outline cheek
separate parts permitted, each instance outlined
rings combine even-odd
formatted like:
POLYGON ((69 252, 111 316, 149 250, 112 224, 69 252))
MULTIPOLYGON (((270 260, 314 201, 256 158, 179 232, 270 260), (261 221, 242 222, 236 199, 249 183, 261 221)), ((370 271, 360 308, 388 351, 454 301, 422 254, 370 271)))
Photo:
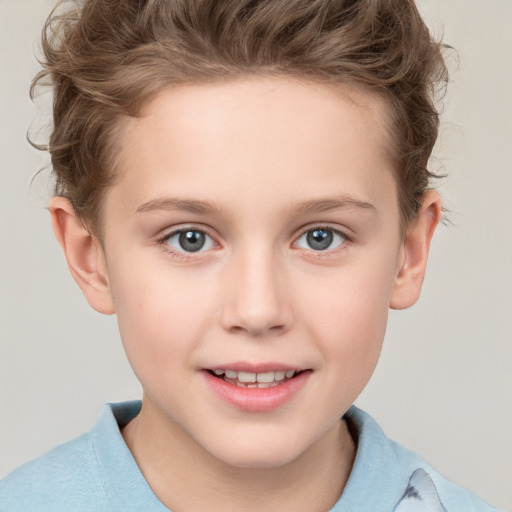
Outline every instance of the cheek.
POLYGON ((364 265, 342 269, 336 274, 329 277, 324 286, 310 284, 306 300, 303 304, 304 311, 309 311, 308 316, 310 320, 309 329, 313 338, 323 344, 323 352, 336 361, 338 375, 346 375, 355 380, 369 378, 377 362, 386 329, 393 279, 394 262, 391 257, 388 262, 377 265, 364 265))
POLYGON ((303 288, 307 293, 302 295, 306 298, 308 308, 313 308, 314 314, 319 320, 319 325, 328 326, 337 326, 345 330, 355 329, 359 331, 373 328, 382 329, 382 323, 387 317, 394 277, 396 263, 392 257, 387 258, 383 253, 380 261, 372 261, 362 260, 356 264, 349 264, 334 271, 330 271, 323 276, 315 276, 308 282, 303 283, 303 288))
POLYGON ((328 311, 334 321, 329 323, 332 328, 324 331, 323 339, 327 340, 323 352, 330 357, 326 362, 328 387, 333 390, 335 413, 346 410, 347 406, 353 403, 367 384, 377 365, 382 346, 387 323, 388 310, 383 306, 381 301, 372 301, 371 293, 368 297, 359 291, 359 295, 349 301, 339 304, 340 308, 336 309, 332 308, 328 311))
POLYGON ((137 376, 144 382, 144 375, 159 373, 159 368, 176 371, 182 371, 189 360, 188 356, 200 342, 205 332, 209 330, 212 317, 212 291, 202 286, 192 279, 178 276, 166 277, 164 268, 157 276, 149 272, 130 273, 129 278, 113 279, 112 286, 120 333, 127 356, 137 376))
POLYGON ((344 367, 349 368, 351 373, 355 370, 363 370, 363 368, 373 368, 376 363, 381 347, 387 323, 388 312, 387 303, 378 297, 378 290, 364 290, 347 288, 347 294, 342 297, 333 298, 326 306, 323 313, 318 313, 325 319, 317 324, 324 330, 322 338, 328 340, 330 351, 338 357, 344 367))

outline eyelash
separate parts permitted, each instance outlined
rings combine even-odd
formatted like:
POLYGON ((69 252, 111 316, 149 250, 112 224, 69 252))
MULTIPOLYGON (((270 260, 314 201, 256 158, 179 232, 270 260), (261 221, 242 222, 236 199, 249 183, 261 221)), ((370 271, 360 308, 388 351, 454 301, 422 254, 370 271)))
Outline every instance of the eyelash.
MULTIPOLYGON (((178 229, 166 234, 157 240, 157 244, 162 247, 162 249, 173 257, 179 260, 190 260, 195 252, 179 251, 171 248, 168 242, 172 238, 183 233, 192 232, 202 233, 212 240, 214 246, 218 245, 207 231, 193 226, 178 229)), ((330 232, 342 239, 338 246, 332 249, 328 248, 324 250, 303 249, 320 257, 331 257, 353 240, 341 231, 330 226, 320 224, 309 227, 298 236, 293 243, 294 246, 298 241, 309 233, 322 230, 330 232)), ((196 252, 200 255, 202 247, 196 252)))
MULTIPOLYGON (((157 240, 157 244, 167 253, 171 255, 174 258, 185 261, 194 258, 194 252, 179 251, 171 248, 168 242, 172 238, 183 233, 192 232, 196 232, 204 234, 212 240, 214 245, 218 245, 214 240, 212 236, 210 236, 206 230, 192 226, 182 228, 178 229, 166 234, 157 240)), ((198 253, 202 252, 200 249, 198 253)))
POLYGON ((336 247, 332 248, 328 248, 324 250, 316 250, 309 248, 303 249, 315 254, 315 256, 325 258, 333 256, 337 254, 339 250, 343 249, 351 241, 350 237, 341 231, 330 226, 326 225, 319 224, 319 225, 309 227, 305 230, 301 232, 300 236, 296 238, 293 244, 297 244, 298 241, 309 233, 316 231, 328 231, 342 239, 340 243, 336 247))

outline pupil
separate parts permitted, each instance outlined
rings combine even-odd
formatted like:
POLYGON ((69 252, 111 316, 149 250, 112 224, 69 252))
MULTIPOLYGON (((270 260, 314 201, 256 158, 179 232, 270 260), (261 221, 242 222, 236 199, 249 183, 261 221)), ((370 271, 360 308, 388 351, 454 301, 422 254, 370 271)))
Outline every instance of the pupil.
POLYGON ((311 248, 318 250, 324 250, 328 248, 332 243, 333 239, 333 235, 331 231, 323 229, 316 229, 309 232, 307 236, 307 241, 311 248))
POLYGON ((199 250, 204 246, 205 242, 205 234, 197 231, 187 231, 181 233, 179 237, 179 242, 181 247, 185 250, 189 252, 195 252, 199 250))

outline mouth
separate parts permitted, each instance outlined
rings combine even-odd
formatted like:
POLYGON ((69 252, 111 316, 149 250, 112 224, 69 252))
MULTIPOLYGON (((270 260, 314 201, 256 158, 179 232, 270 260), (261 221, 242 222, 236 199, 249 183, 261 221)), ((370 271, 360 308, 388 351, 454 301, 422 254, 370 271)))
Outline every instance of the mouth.
POLYGON ((278 363, 270 363, 255 365, 244 363, 237 363, 227 367, 215 367, 205 368, 202 373, 209 388, 212 392, 230 406, 245 412, 269 412, 277 409, 293 400, 309 382, 313 369, 300 369, 282 365, 278 363))
POLYGON ((213 370, 207 370, 211 375, 228 383, 239 387, 253 389, 263 389, 275 387, 285 383, 298 376, 303 371, 294 369, 284 370, 277 370, 261 372, 260 373, 217 368, 213 370))

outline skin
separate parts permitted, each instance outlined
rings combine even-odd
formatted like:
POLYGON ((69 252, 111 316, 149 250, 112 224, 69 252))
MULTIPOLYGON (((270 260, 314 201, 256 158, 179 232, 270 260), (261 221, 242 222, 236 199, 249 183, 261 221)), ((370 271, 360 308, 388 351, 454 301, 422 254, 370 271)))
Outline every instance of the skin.
POLYGON ((142 411, 122 432, 148 483, 162 502, 173 510, 285 510, 324 511, 332 507, 342 493, 355 457, 355 444, 341 418, 363 389, 375 368, 383 341, 389 308, 409 308, 419 297, 431 238, 440 217, 440 200, 436 192, 425 192, 420 210, 402 237, 397 194, 384 119, 386 107, 379 98, 357 91, 274 77, 170 88, 160 93, 145 109, 141 118, 123 120, 118 165, 120 176, 106 194, 104 206, 104 234, 101 241, 81 225, 66 198, 53 198, 50 207, 55 233, 66 254, 70 270, 92 307, 105 314, 116 313, 126 354, 144 390, 142 411), (205 383, 203 368, 220 368, 237 360, 251 363, 278 362, 310 371, 306 385, 283 406, 264 412, 245 412, 221 400, 205 383), (207 243, 201 251, 188 254, 170 234, 181 227, 208 233, 207 243), (308 245, 307 233, 320 226, 333 236, 332 246, 320 251, 308 245), (206 202, 214 209, 204 211, 186 200, 206 202))

